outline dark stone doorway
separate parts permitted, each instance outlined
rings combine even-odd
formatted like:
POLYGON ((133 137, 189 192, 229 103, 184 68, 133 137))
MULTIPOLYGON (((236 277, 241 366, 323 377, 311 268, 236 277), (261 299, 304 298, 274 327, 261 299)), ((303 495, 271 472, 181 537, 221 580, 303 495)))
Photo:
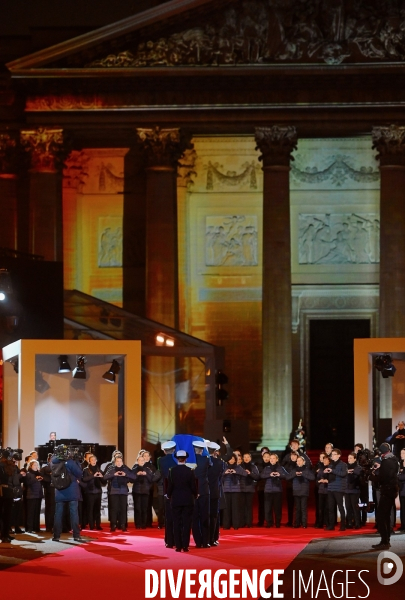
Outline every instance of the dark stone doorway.
POLYGON ((352 449, 354 442, 354 383, 353 342, 354 338, 370 338, 370 321, 366 319, 353 319, 323 320, 312 319, 310 323, 310 377, 309 381, 311 448, 321 450, 328 441, 341 449, 352 449))

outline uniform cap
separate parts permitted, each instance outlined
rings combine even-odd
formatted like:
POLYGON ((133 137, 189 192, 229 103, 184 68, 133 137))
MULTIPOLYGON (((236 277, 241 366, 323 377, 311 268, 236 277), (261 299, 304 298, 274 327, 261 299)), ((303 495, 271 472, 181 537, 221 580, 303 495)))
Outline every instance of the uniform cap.
POLYGON ((175 454, 175 458, 188 458, 189 456, 189 455, 186 451, 182 450, 178 450, 175 454))
POLYGON ((167 450, 175 448, 176 444, 175 442, 170 440, 163 443, 161 445, 162 450, 167 450))
POLYGON ((212 441, 207 443, 207 447, 214 450, 218 450, 220 449, 220 445, 215 442, 212 441))
POLYGON ((196 440, 191 442, 194 447, 201 448, 206 448, 206 444, 205 441, 202 441, 196 440))

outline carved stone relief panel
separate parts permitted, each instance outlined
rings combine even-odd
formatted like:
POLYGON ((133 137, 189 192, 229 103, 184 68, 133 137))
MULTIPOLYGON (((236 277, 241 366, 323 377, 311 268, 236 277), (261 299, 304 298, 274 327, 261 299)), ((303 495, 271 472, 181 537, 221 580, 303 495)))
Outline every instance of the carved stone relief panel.
POLYGON ((105 267, 122 267, 122 250, 123 246, 122 217, 117 217, 108 216, 104 217, 99 217, 98 236, 98 241, 99 245, 98 250, 98 266, 102 268, 105 267))
POLYGON ((380 220, 377 213, 325 214, 311 214, 299 213, 299 240, 298 244, 299 264, 362 264, 379 263, 380 220))
POLYGON ((298 148, 293 154, 294 159, 291 163, 290 189, 379 189, 380 178, 379 167, 376 155, 376 151, 372 149, 372 140, 370 136, 359 138, 313 140, 305 139, 298 141, 298 148))
POLYGON ((258 228, 256 215, 231 215, 229 216, 206 216, 205 258, 207 266, 258 266, 258 228))
POLYGON ((379 167, 370 135, 356 138, 300 139, 291 164, 290 182, 291 218, 292 280, 294 284, 338 284, 373 284, 378 282, 380 258, 379 254, 380 230, 379 200, 380 178, 379 167))
POLYGON ((111 47, 111 52, 91 61, 87 66, 95 68, 125 68, 189 66, 207 66, 248 64, 291 63, 322 63, 330 65, 337 65, 343 62, 362 62, 401 61, 405 59, 405 16, 402 3, 385 0, 231 0, 225 9, 221 6, 195 18, 185 28, 182 16, 171 24, 170 30, 166 27, 152 34, 146 31, 137 36, 125 39, 111 47))
POLYGON ((206 189, 209 191, 231 187, 237 187, 240 189, 244 189, 257 190, 257 173, 261 168, 257 161, 253 160, 254 161, 242 163, 239 171, 225 170, 223 165, 217 162, 213 163, 210 161, 203 167, 207 172, 207 176, 206 189))
MULTIPOLYGON (((86 149, 79 153, 86 158, 85 170, 86 176, 81 182, 79 192, 85 194, 114 194, 123 192, 124 186, 124 165, 123 158, 129 149, 118 148, 116 149, 86 149)), ((69 174, 66 171, 65 175, 69 174)))
POLYGON ((191 188, 193 192, 210 193, 222 192, 226 193, 249 192, 261 192, 263 179, 262 166, 258 160, 259 154, 255 149, 255 141, 253 136, 236 137, 199 137, 193 139, 196 154, 193 165, 194 174, 191 188))

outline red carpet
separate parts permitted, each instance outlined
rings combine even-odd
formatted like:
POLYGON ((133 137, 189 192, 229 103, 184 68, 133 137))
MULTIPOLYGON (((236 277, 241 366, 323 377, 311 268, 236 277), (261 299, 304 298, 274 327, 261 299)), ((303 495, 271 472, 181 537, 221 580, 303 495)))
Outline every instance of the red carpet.
MULTIPOLYGON (((177 553, 164 547, 163 534, 160 530, 147 530, 141 534, 132 529, 126 534, 88 532, 95 542, 72 546, 61 552, 46 555, 0 572, 0 588, 4 596, 17 590, 28 592, 30 600, 47 600, 52 597, 62 600, 109 596, 116 599, 118 594, 124 593, 142 600, 145 596, 145 569, 172 569, 176 574, 179 569, 210 569, 214 571, 220 569, 257 569, 259 573, 265 569, 285 569, 312 539, 350 535, 350 532, 327 532, 311 528, 297 530, 284 527, 280 529, 253 528, 222 533, 219 547, 208 549, 197 549, 192 545, 188 554, 177 553)), ((270 575, 266 580, 266 588, 272 583, 270 575)), ((179 598, 185 598, 183 585, 179 598)), ((374 532, 370 525, 363 532, 374 532)), ((170 599, 172 595, 167 589, 166 598, 170 599)), ((6 549, 0 553, 6 556, 6 549)), ((198 592, 198 585, 192 589, 198 592)))

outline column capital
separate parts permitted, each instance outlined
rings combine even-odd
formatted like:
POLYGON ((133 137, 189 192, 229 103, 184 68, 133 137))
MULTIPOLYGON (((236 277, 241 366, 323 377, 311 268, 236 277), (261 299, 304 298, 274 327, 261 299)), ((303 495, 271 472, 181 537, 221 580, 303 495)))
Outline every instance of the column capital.
POLYGON ((153 128, 136 128, 137 135, 140 146, 143 151, 146 161, 147 168, 152 169, 175 169, 179 160, 187 149, 192 149, 191 139, 191 135, 178 128, 168 129, 162 129, 157 126, 153 128))
POLYGON ((20 135, 21 144, 30 155, 32 172, 37 172, 56 173, 60 164, 63 150, 63 129, 59 128, 52 128, 40 127, 36 129, 21 130, 20 135))
POLYGON ((16 136, 12 136, 9 132, 0 132, 0 178, 14 178, 15 176, 17 165, 17 143, 16 136))
POLYGON ((78 151, 73 149, 64 161, 63 170, 63 187, 69 189, 75 189, 80 193, 82 191, 88 177, 90 156, 83 150, 78 151))
POLYGON ((280 126, 276 125, 271 127, 259 127, 255 129, 256 150, 260 150, 261 154, 259 160, 263 161, 263 167, 272 166, 289 166, 292 158, 291 153, 297 146, 297 132, 295 126, 280 126))
POLYGON ((198 174, 195 170, 195 166, 197 157, 196 149, 195 151, 194 147, 190 149, 186 149, 183 155, 180 159, 178 165, 177 182, 179 187, 181 187, 189 189, 194 182, 192 178, 198 174))
POLYGON ((405 166, 405 127, 392 124, 389 126, 375 126, 372 130, 372 139, 373 145, 372 147, 378 151, 378 158, 381 166, 396 165, 401 165, 405 166))

